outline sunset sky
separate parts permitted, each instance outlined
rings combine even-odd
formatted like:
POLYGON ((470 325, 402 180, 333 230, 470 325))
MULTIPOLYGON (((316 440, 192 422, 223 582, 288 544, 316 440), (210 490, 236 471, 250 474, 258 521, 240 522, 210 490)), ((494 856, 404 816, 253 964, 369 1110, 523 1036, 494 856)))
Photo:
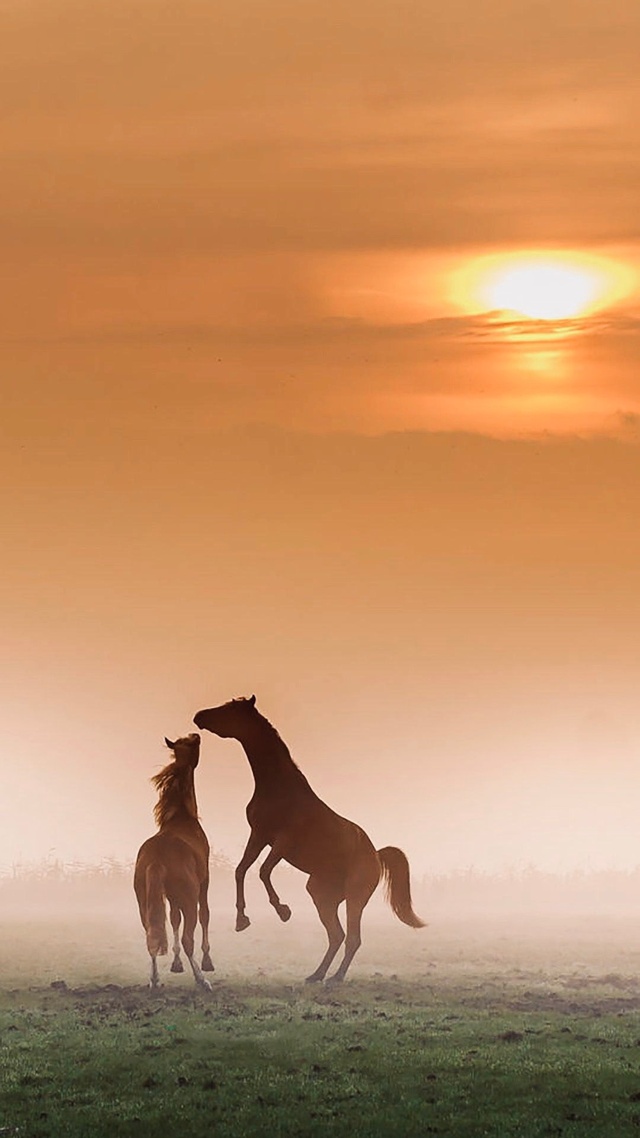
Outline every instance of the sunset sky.
MULTIPOLYGON (((189 732, 195 710, 253 691, 320 795, 366 828, 376 845, 403 844, 417 874, 456 868, 635 866, 640 860, 640 12, 637 0, 476 1, 306 0, 5 0, 0 6, 2 297, 2 770, 0 867, 44 857, 130 859, 153 828, 151 776, 167 756, 161 739, 189 732)), ((245 840, 250 774, 239 746, 205 734, 198 777, 199 805, 212 845, 235 858, 245 840)))

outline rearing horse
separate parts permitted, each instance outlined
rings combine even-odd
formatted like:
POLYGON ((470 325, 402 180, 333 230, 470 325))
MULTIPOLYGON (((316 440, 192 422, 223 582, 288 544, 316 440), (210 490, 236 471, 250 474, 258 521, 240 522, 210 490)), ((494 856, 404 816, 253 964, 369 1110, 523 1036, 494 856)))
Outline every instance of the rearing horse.
POLYGON ((180 956, 180 925, 183 920, 182 943, 197 984, 210 991, 211 986, 202 971, 213 971, 208 934, 209 912, 207 896, 209 880, 209 842, 199 821, 194 783, 194 772, 199 760, 200 737, 196 732, 173 742, 165 738, 165 743, 173 753, 173 760, 150 779, 160 792, 154 812, 159 831, 140 847, 134 873, 134 886, 151 961, 150 988, 157 988, 159 983, 156 957, 168 952, 165 899, 169 902, 170 920, 174 935, 172 973, 185 971, 180 956), (194 958, 194 931, 198 917, 202 928, 202 970, 194 958))
POLYGON ((307 979, 309 983, 323 980, 345 937, 337 907, 346 900, 346 939, 344 957, 331 980, 342 981, 361 942, 361 916, 382 875, 387 887, 387 897, 396 916, 414 929, 425 925, 412 909, 408 860, 402 850, 392 846, 376 851, 367 834, 356 824, 338 815, 315 794, 276 730, 255 708, 255 695, 196 713, 194 724, 221 737, 237 739, 244 748, 254 776, 255 790, 246 811, 251 833, 243 856, 236 870, 236 931, 242 931, 251 924, 245 913, 244 879, 247 871, 267 845, 272 848, 260 868, 260 875, 271 903, 282 921, 290 919, 291 909, 282 903, 270 879, 274 867, 283 859, 310 876, 306 886, 328 935, 328 948, 317 969, 307 979))

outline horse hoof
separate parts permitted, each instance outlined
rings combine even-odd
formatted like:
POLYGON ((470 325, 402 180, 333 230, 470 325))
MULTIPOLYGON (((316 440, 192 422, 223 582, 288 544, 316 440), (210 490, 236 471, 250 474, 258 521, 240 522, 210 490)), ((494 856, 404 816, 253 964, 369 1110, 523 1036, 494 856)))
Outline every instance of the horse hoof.
POLYGON ((202 963, 202 970, 205 971, 212 972, 216 970, 211 960, 209 953, 203 954, 202 963))
POLYGON ((204 979, 200 982, 200 986, 209 993, 213 991, 212 986, 208 980, 204 979))
POLYGON ((344 977, 337 974, 335 974, 328 978, 326 982, 327 986, 337 986, 343 982, 344 977))
POLYGON ((322 982, 324 977, 322 975, 318 975, 314 973, 309 976, 305 978, 305 984, 313 984, 322 982))
POLYGON ((169 970, 173 973, 184 973, 184 967, 182 962, 180 958, 175 958, 172 963, 169 970))
POLYGON ((291 910, 289 906, 285 904, 280 904, 277 908, 277 913, 280 919, 284 922, 288 921, 291 917, 291 910))
POLYGON ((243 931, 250 926, 250 922, 249 918, 243 915, 243 916, 237 916, 235 930, 239 932, 243 931))

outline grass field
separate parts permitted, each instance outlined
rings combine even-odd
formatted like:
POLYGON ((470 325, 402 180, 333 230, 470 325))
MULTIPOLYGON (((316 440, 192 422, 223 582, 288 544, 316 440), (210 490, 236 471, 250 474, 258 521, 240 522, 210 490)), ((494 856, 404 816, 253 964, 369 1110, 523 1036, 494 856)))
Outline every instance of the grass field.
POLYGON ((77 917, 9 915, 3 922, 3 962, 0 978, 0 1133, 24 1138, 150 1136, 340 1135, 397 1136, 439 1135, 502 1138, 556 1135, 613 1138, 640 1134, 640 920, 626 918, 553 920, 436 920, 425 930, 413 933, 375 906, 365 926, 364 944, 343 987, 306 987, 301 978, 315 966, 324 948, 323 931, 306 912, 282 927, 272 913, 260 914, 251 929, 235 935, 230 911, 213 918, 214 992, 197 992, 189 975, 171 976, 163 963, 164 988, 153 994, 146 988, 147 957, 134 912, 77 917))

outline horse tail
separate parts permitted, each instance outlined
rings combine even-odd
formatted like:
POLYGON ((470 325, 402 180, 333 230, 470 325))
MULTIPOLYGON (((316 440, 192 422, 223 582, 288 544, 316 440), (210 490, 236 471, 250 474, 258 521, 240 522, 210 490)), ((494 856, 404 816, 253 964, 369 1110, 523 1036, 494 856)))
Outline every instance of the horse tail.
POLYGON ((376 852, 381 864, 384 881, 385 895, 394 913, 402 922, 411 927, 416 928, 425 927, 425 923, 413 911, 410 887, 409 861, 403 851, 396 847, 384 847, 376 852))
POLYGON ((146 937, 148 950, 151 956, 164 955, 168 952, 165 899, 164 891, 165 875, 164 867, 155 863, 148 865, 146 875, 147 897, 147 904, 146 937))

